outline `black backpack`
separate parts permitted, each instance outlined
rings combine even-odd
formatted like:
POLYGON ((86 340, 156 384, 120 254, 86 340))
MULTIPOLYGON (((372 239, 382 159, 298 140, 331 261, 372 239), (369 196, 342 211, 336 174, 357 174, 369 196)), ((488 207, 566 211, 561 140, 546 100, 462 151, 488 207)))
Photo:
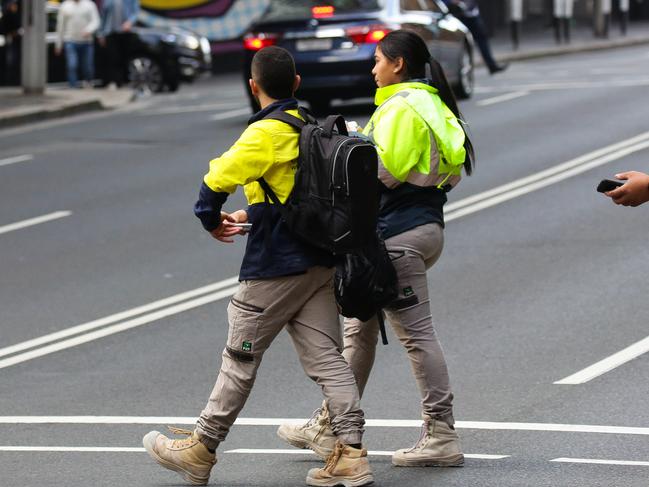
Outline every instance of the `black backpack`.
POLYGON ((303 108, 298 109, 305 121, 279 110, 271 113, 264 118, 278 120, 286 123, 300 131, 298 164, 293 191, 283 206, 263 177, 258 180, 266 194, 280 209, 283 218, 292 233, 302 241, 333 254, 338 255, 359 249, 368 243, 375 236, 378 211, 378 168, 376 148, 363 138, 349 136, 342 115, 330 115, 321 127, 312 115, 303 108))
POLYGON ((365 139, 348 135, 344 119, 341 115, 330 115, 321 127, 309 112, 299 107, 299 112, 305 121, 282 111, 272 112, 264 118, 283 121, 300 131, 298 164, 293 191, 283 206, 263 177, 258 180, 266 194, 280 209, 283 219, 293 234, 304 242, 336 255, 335 294, 342 315, 366 321, 374 315, 378 315, 383 343, 387 343, 381 309, 394 300, 398 295, 396 273, 383 243, 376 231, 379 205, 378 158, 374 145, 365 139))
POLYGON ((340 313, 346 317, 357 318, 363 321, 368 321, 372 316, 377 315, 383 344, 387 344, 382 309, 394 301, 398 296, 398 282, 396 272, 385 247, 383 241, 378 234, 362 248, 339 257, 337 261, 334 282, 334 290, 340 313))

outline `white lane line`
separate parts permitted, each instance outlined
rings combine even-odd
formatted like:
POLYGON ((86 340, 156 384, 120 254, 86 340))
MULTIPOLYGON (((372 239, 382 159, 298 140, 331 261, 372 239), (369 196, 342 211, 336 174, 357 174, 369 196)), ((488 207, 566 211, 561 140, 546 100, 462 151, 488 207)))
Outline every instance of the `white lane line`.
MULTIPOLYGON (((315 453, 309 450, 283 449, 253 449, 239 448, 241 449, 236 449, 224 451, 224 453, 255 454, 277 454, 300 455, 314 455, 315 453)), ((477 454, 464 454, 465 458, 482 459, 494 460, 507 458, 511 456, 507 455, 477 454)), ((395 451, 370 451, 368 451, 368 456, 392 456, 395 451)))
POLYGON ((230 288, 173 306, 127 321, 95 331, 39 348, 31 351, 16 355, 0 361, 0 369, 12 366, 29 360, 83 344, 110 335, 144 325, 212 302, 217 301, 234 294, 238 288, 237 286, 230 288))
POLYGON ((560 81, 544 83, 536 83, 512 85, 504 87, 480 87, 475 89, 475 94, 481 94, 496 93, 504 91, 538 91, 553 90, 572 89, 605 88, 609 89, 613 87, 636 87, 649 85, 649 78, 641 77, 643 78, 610 80, 590 82, 586 81, 578 81, 574 82, 570 81, 560 81))
POLYGON ((73 213, 70 211, 59 211, 29 219, 2 226, 0 226, 0 234, 6 233, 36 225, 58 219, 66 217, 71 215, 73 213))
POLYGON ((101 327, 110 324, 115 323, 134 316, 146 313, 201 295, 213 292, 228 287, 238 284, 238 277, 233 277, 228 279, 181 293, 134 308, 99 319, 75 326, 56 332, 0 349, 0 357, 8 355, 74 335, 101 327))
POLYGON ((594 459, 566 458, 558 458, 550 460, 552 462, 572 463, 589 464, 611 465, 634 466, 638 466, 649 467, 649 462, 643 461, 632 461, 616 460, 594 459))
POLYGON ((78 447, 56 446, 0 446, 0 451, 9 452, 89 452, 93 453, 102 452, 102 453, 106 452, 110 453, 119 452, 131 453, 136 452, 145 452, 146 450, 141 447, 78 447))
POLYGON ((448 222, 524 195, 559 182, 605 164, 622 158, 633 153, 649 148, 649 139, 620 149, 601 157, 584 162, 579 165, 574 165, 574 160, 554 167, 536 174, 470 197, 448 206, 445 220, 448 222), (559 166, 575 166, 570 169, 558 172, 559 166), (545 174, 545 178, 539 178, 540 174, 545 174), (474 204, 469 207, 467 200, 474 204))
POLYGON ((10 158, 0 159, 0 166, 3 166, 17 163, 22 162, 30 161, 34 159, 34 155, 27 154, 25 155, 15 156, 10 158))
MULTIPOLYGON (((455 426, 460 429, 469 429, 515 431, 561 432, 580 433, 630 435, 649 436, 649 427, 630 427, 599 425, 562 424, 548 423, 497 422, 475 421, 456 421, 455 426)), ((197 422, 197 417, 153 417, 131 416, 0 416, 0 424, 89 424, 112 425, 119 424, 132 425, 136 424, 145 425, 193 425, 197 422)), ((247 418, 243 417, 236 420, 235 424, 239 426, 278 426, 284 424, 300 425, 305 423, 309 418, 247 418)), ((422 420, 367 419, 364 426, 368 427, 399 428, 421 428, 422 420)))
POLYGON ((209 121, 215 121, 233 118, 247 114, 252 116, 252 112, 250 108, 239 108, 241 109, 232 110, 221 113, 216 114, 209 117, 209 121))
POLYGON ((572 385, 583 384, 612 370, 636 358, 645 353, 649 352, 649 336, 616 353, 592 365, 553 383, 559 385, 572 385))
POLYGON ((530 93, 527 91, 518 91, 498 96, 482 100, 476 102, 476 105, 481 107, 488 106, 507 101, 511 100, 528 95, 530 93))

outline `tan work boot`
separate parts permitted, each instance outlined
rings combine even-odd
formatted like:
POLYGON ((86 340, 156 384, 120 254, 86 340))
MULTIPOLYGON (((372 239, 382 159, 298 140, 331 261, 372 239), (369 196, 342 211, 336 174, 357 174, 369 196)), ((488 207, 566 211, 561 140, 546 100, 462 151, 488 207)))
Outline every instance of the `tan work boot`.
POLYGON ((192 431, 169 427, 171 433, 189 436, 183 439, 171 439, 156 431, 149 432, 143 439, 143 444, 146 450, 155 461, 164 467, 178 473, 187 481, 194 485, 206 485, 209 479, 211 469, 217 461, 215 453, 210 453, 204 444, 200 442, 197 433, 192 431))
POLYGON ((307 485, 314 486, 321 486, 330 487, 340 485, 347 487, 352 487, 368 485, 373 483, 374 479, 367 458, 367 449, 357 449, 339 442, 336 442, 334 449, 327 461, 325 467, 320 469, 316 468, 310 470, 307 476, 306 481, 307 485))
POLYGON ((424 423, 422 427, 421 435, 417 443, 411 449, 402 449, 395 452, 392 457, 392 464, 398 466, 461 466, 464 462, 464 456, 461 450, 458 436, 455 430, 450 427, 446 422, 433 419, 424 415, 424 423))
POLYGON ((331 429, 329 413, 325 401, 323 401, 322 407, 316 410, 311 417, 305 424, 300 426, 290 425, 281 425, 277 431, 277 435, 287 443, 297 448, 304 449, 311 449, 324 460, 327 460, 333 451, 336 441, 336 437, 331 429))

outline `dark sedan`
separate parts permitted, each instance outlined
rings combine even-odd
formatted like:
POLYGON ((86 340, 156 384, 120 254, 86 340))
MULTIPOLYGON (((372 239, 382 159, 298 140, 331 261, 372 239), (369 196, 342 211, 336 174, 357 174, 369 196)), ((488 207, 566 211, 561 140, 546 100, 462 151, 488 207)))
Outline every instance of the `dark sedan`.
MULTIPOLYGON (((166 88, 171 91, 177 90, 181 81, 192 81, 202 73, 209 71, 211 67, 211 47, 207 39, 189 31, 177 28, 156 28, 137 25, 129 34, 129 52, 125 53, 123 67, 123 79, 139 88, 146 88, 154 92, 160 92, 166 88)), ((54 44, 56 37, 56 18, 59 5, 49 1, 47 5, 48 23, 47 42, 48 46, 48 82, 66 80, 64 56, 54 56, 54 44)), ((96 75, 101 79, 105 70, 104 53, 100 46, 95 45, 96 75)))
MULTIPOLYGON (((250 63, 255 51, 270 45, 277 45, 290 51, 294 57, 302 82, 297 96, 308 101, 315 112, 323 113, 328 110, 332 99, 346 99, 372 96, 376 87, 371 72, 373 66, 376 43, 390 31, 402 28, 417 32, 427 43, 432 55, 440 62, 458 97, 467 98, 471 96, 474 84, 473 41, 465 26, 448 12, 444 4, 435 0, 328 0, 324 2, 316 0, 271 0, 268 10, 260 20, 252 25, 243 40, 246 52, 244 75, 246 83, 250 75, 250 63)), ((256 108, 256 102, 251 98, 251 107, 256 108)))

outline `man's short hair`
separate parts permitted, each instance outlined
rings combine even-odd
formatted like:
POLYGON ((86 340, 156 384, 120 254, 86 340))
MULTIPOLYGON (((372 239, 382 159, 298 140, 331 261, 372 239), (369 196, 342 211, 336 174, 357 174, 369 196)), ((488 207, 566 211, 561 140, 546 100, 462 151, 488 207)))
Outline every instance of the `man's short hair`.
POLYGON ((258 51, 253 57, 251 67, 251 74, 253 79, 265 93, 270 97, 278 100, 292 97, 296 74, 295 64, 292 56, 287 50, 277 46, 269 46, 258 51))

